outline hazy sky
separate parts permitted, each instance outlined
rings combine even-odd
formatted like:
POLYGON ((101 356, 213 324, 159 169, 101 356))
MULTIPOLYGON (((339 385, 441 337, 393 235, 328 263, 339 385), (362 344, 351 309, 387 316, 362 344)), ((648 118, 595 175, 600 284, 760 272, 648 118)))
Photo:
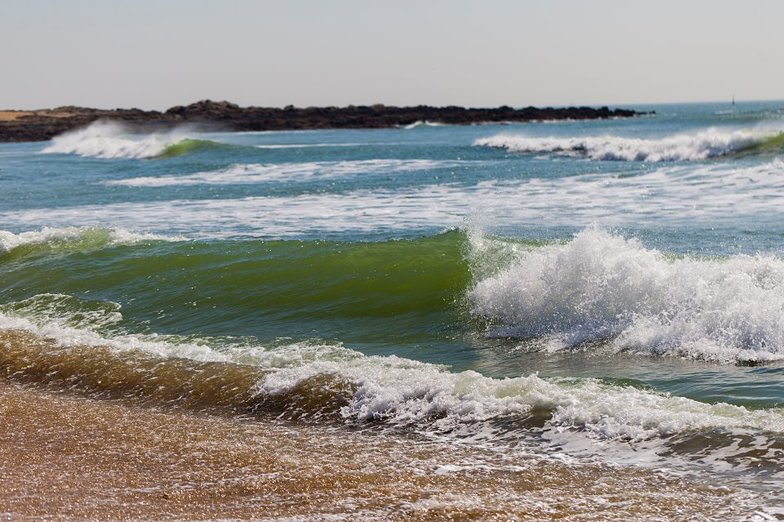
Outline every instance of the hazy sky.
POLYGON ((633 104, 637 103, 742 99, 784 99, 784 28, 784 1, 662 0, 650 1, 480 0, 363 0, 2 0, 0 7, 0 108, 37 108, 64 105, 161 109, 202 99, 229 100, 242 105, 282 106, 286 105, 419 104, 484 106, 511 105, 633 104))

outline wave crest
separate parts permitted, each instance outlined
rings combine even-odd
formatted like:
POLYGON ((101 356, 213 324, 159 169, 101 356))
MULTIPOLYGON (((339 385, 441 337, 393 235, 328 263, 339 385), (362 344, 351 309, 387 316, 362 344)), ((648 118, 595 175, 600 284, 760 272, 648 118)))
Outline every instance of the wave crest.
POLYGON ((84 157, 107 159, 144 159, 177 156, 208 145, 215 145, 214 142, 189 138, 185 129, 176 129, 165 132, 142 135, 134 135, 121 123, 109 121, 97 121, 85 128, 65 133, 54 138, 51 144, 41 151, 46 154, 72 154, 84 157))
POLYGON ((711 129, 694 134, 680 134, 657 139, 643 139, 614 136, 554 137, 532 137, 501 134, 492 137, 476 140, 473 145, 504 149, 511 152, 530 153, 541 153, 583 157, 591 160, 665 162, 670 161, 696 161, 758 150, 762 151, 774 149, 784 141, 784 133, 779 132, 738 130, 730 132, 711 129))
POLYGON ((82 227, 53 228, 45 227, 40 230, 17 233, 0 230, 0 256, 11 253, 28 252, 44 250, 60 250, 98 248, 114 244, 132 244, 145 241, 173 240, 159 235, 138 233, 118 228, 82 227))

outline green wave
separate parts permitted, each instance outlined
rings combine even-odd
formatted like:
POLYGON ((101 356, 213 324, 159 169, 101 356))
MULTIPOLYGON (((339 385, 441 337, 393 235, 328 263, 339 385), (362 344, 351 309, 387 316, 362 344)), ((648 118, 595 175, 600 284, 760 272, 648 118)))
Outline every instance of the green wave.
POLYGON ((45 255, 49 256, 88 251, 104 248, 115 242, 115 232, 111 229, 95 227, 67 230, 50 234, 39 233, 25 241, 12 242, 11 246, 7 246, 0 240, 0 263, 22 260, 26 258, 45 255))
POLYGON ((784 132, 771 136, 767 137, 761 140, 739 149, 735 154, 737 156, 743 156, 769 154, 774 154, 784 152, 784 132))
POLYGON ((209 140, 186 138, 167 146, 156 158, 170 158, 179 156, 193 152, 202 150, 206 150, 224 147, 229 145, 209 140))
POLYGON ((238 241, 182 242, 151 241, 132 244, 95 243, 82 250, 82 239, 46 246, 29 247, 25 253, 0 258, 0 303, 18 302, 40 294, 57 294, 121 304, 123 321, 119 326, 130 331, 151 331, 163 333, 244 336, 268 339, 283 337, 333 339, 366 343, 405 342, 442 335, 442 327, 459 323, 460 302, 472 275, 465 257, 467 237, 459 230, 419 239, 353 243, 320 241, 238 241))

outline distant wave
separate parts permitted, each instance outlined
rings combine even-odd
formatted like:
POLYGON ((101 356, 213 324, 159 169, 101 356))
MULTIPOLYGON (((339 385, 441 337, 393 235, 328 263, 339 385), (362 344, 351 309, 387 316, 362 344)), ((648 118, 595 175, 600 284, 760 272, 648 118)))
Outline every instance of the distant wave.
POLYGON ((507 268, 478 280, 469 293, 472 313, 491 322, 490 334, 495 336, 550 339, 552 349, 577 347, 590 343, 607 343, 613 349, 648 355, 668 355, 721 362, 758 362, 784 359, 784 260, 775 256, 734 256, 727 259, 669 259, 659 251, 645 248, 639 242, 622 238, 596 228, 588 228, 566 244, 521 250, 507 268))
POLYGON ((200 185, 243 184, 270 181, 302 181, 317 178, 323 179, 362 175, 396 173, 432 170, 440 168, 452 168, 461 165, 460 161, 376 159, 372 160, 362 160, 266 164, 237 164, 221 170, 174 176, 149 176, 110 181, 105 184, 114 185, 144 187, 157 187, 179 185, 200 185))
POLYGON ((712 129, 697 133, 674 135, 658 139, 642 139, 614 136, 556 137, 533 137, 503 134, 476 140, 473 145, 504 149, 511 152, 530 153, 543 153, 586 158, 593 160, 662 162, 667 161, 695 161, 744 153, 763 152, 772 152, 784 150, 784 133, 767 131, 751 131, 747 130, 725 131, 712 129))
POLYGON ((144 159, 176 156, 200 149, 221 145, 215 142, 190 138, 182 129, 175 129, 167 132, 142 135, 135 135, 120 123, 108 121, 97 121, 85 128, 65 133, 54 138, 51 144, 41 151, 46 154, 58 153, 105 159, 144 159))
POLYGON ((403 129, 409 129, 407 130, 414 129, 420 127, 438 127, 445 126, 445 124, 437 122, 433 122, 425 120, 419 120, 410 124, 402 126, 403 129))

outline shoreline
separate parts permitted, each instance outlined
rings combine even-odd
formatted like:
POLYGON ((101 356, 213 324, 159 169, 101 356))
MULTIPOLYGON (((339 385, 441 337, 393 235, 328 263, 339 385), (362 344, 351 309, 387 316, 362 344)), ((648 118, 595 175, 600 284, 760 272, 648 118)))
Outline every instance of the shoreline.
POLYGON ((0 142, 22 142, 45 141, 65 132, 86 126, 98 120, 105 120, 121 122, 140 132, 170 129, 182 125, 190 125, 206 131, 230 131, 234 132, 324 129, 367 129, 404 127, 421 122, 451 125, 469 125, 476 124, 626 118, 650 114, 633 110, 585 107, 546 108, 528 107, 517 109, 506 106, 492 108, 436 107, 428 106, 398 107, 381 105, 336 107, 314 107, 300 108, 289 106, 284 108, 244 107, 225 101, 218 102, 204 100, 185 106, 175 106, 163 112, 134 109, 119 109, 107 110, 70 106, 28 111, 0 110, 0 142))
POLYGON ((727 488, 702 485, 649 470, 594 464, 572 465, 550 460, 498 455, 480 449, 438 441, 422 441, 370 431, 353 431, 259 418, 243 419, 170 408, 137 405, 123 400, 94 399, 69 392, 19 384, 4 379, 0 381, 0 412, 6 421, 0 428, 1 518, 123 519, 269 519, 286 518, 351 520, 534 519, 626 520, 631 519, 741 518, 755 512, 754 500, 727 488))
MULTIPOLYGON (((512 449, 501 451, 447 437, 429 437, 371 426, 361 429, 303 419, 287 419, 275 414, 231 414, 231 408, 212 408, 197 401, 172 399, 168 394, 138 394, 117 379, 123 374, 72 366, 68 361, 85 359, 85 348, 56 347, 50 340, 20 331, 0 330, 4 357, 0 361, 0 433, 0 518, 125 519, 331 519, 335 520, 554 519, 604 520, 654 519, 743 518, 764 507, 765 499, 747 491, 701 482, 649 468, 541 457, 512 449)), ((122 358, 106 350, 108 359, 122 358)), ((147 379, 155 390, 159 381, 147 379)))

